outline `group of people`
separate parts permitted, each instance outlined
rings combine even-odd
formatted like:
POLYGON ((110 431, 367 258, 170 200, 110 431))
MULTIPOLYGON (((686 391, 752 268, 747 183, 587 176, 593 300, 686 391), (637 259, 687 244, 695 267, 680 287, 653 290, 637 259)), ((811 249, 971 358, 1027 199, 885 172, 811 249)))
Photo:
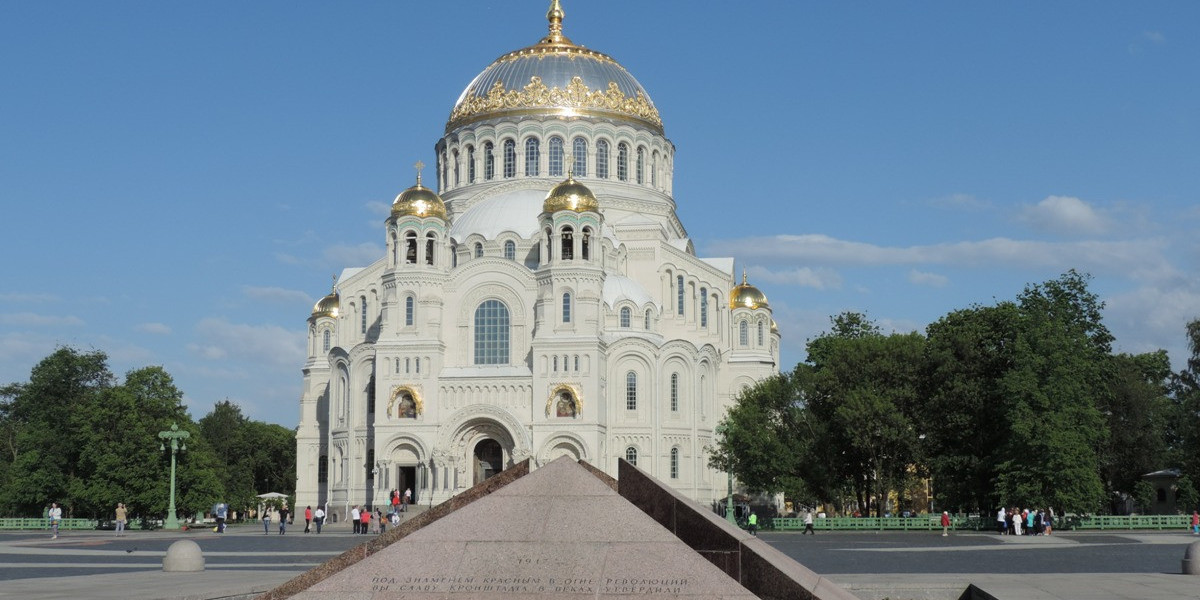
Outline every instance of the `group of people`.
POLYGON ((269 534, 271 521, 274 520, 278 522, 278 535, 285 535, 290 512, 287 503, 285 502, 278 508, 272 507, 264 511, 262 516, 262 520, 264 528, 264 535, 269 534))
POLYGON ((1003 535, 1052 535, 1054 514, 1052 509, 1020 509, 1016 508, 1006 509, 1002 506, 997 512, 996 522, 999 533, 1003 535))

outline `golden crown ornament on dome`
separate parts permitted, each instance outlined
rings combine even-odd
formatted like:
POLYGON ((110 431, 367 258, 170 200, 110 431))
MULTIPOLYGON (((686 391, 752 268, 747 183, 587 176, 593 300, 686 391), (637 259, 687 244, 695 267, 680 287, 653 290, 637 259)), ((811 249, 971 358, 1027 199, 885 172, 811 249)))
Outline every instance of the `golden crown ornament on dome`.
POLYGON ((447 213, 445 204, 438 194, 432 190, 423 186, 421 182, 421 170, 425 165, 419 161, 414 166, 417 171, 416 184, 399 194, 394 200, 391 211, 393 217, 409 216, 426 217, 436 217, 447 220, 447 213))

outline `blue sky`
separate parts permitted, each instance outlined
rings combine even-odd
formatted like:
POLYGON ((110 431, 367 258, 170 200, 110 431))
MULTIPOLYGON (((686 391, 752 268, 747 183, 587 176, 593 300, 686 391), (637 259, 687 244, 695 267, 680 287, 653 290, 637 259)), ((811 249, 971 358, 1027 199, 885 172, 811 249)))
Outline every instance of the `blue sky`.
MULTIPOLYGON (((1071 268, 1092 274, 1119 352, 1169 351, 1176 369, 1185 359, 1184 324, 1200 314, 1200 2, 672 2, 564 0, 566 34, 576 42, 613 55, 648 89, 676 146, 675 188, 678 211, 701 256, 734 256, 768 297, 784 337, 783 369, 804 359, 804 344, 842 310, 864 311, 890 331, 918 330, 952 310, 1013 298, 1028 284, 1052 279, 1071 268)), ((383 254, 383 223, 391 198, 412 183, 414 161, 434 162, 433 149, 457 95, 492 59, 544 36, 546 0, 483 2, 0 2, 0 252, 0 384, 27 380, 30 368, 59 344, 106 351, 114 372, 160 364, 173 374, 196 418, 227 397, 253 418, 292 426, 297 422, 306 317, 341 267, 365 265, 383 254)))

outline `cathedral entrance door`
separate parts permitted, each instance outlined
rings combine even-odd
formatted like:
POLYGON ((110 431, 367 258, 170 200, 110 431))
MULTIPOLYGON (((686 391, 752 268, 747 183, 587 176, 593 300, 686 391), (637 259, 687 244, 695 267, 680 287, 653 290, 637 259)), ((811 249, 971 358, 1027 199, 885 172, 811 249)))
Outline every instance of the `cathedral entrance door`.
POLYGON ((399 466, 398 490, 400 494, 404 494, 405 491, 411 489, 412 495, 410 501, 414 504, 418 502, 417 498, 419 491, 416 479, 416 466, 399 466))
POLYGON ((476 444, 473 454, 475 466, 474 484, 477 484, 493 476, 503 470, 503 450, 499 443, 492 439, 485 439, 476 444))

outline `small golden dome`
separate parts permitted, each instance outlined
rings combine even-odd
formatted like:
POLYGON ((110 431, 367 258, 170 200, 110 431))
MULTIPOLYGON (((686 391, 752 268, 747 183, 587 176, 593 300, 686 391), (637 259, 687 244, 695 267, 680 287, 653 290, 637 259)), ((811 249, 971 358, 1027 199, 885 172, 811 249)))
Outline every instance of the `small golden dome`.
POLYGON ((772 318, 771 323, 770 332, 773 334, 778 334, 779 332, 778 326, 775 320, 773 319, 772 318))
POLYGON ((743 271, 743 279, 742 284, 734 287, 730 293, 730 308, 735 309, 741 307, 752 309, 764 308, 768 308, 769 306, 766 296, 757 288, 747 283, 746 271, 743 271))
MULTIPOLYGON (((314 306, 311 317, 313 318, 322 317, 331 317, 335 318, 339 315, 340 299, 335 287, 331 292, 317 302, 314 306)), ((336 276, 335 278, 335 285, 336 287, 336 276)))
POLYGON ((543 204, 543 212, 551 214, 561 210, 569 210, 577 212, 599 212, 599 202, 589 188, 577 181, 569 174, 567 179, 550 190, 543 204))
POLYGON ((413 216, 422 217, 436 217, 446 220, 447 216, 445 204, 438 194, 422 185, 420 170, 424 165, 419 162, 415 165, 418 170, 416 184, 399 194, 394 200, 391 211, 391 217, 413 216))

